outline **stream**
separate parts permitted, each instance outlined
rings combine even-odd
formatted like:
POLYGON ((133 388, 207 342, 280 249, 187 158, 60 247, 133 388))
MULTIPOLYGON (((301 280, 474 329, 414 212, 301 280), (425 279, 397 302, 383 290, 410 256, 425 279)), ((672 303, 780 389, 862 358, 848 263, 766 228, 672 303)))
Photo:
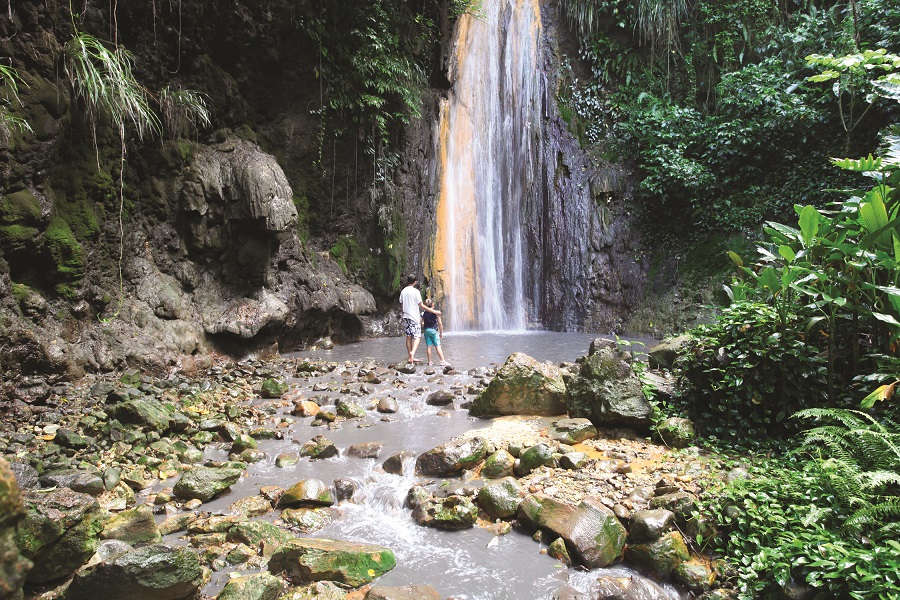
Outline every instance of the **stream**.
MULTIPOLYGON (((447 335, 444 339, 445 355, 460 374, 443 375, 440 366, 430 369, 423 364, 415 375, 389 374, 377 383, 361 383, 354 378, 360 365, 373 361, 382 366, 402 360, 405 354, 403 338, 383 338, 336 347, 331 350, 313 350, 289 355, 346 364, 331 372, 288 380, 293 388, 303 389, 305 396, 327 407, 343 396, 352 396, 363 407, 389 395, 399 403, 400 411, 387 417, 371 410, 364 419, 345 420, 338 429, 310 426, 310 420, 290 416, 290 407, 281 409, 264 426, 294 420, 284 431, 284 439, 260 441, 258 448, 266 453, 265 459, 248 467, 246 476, 224 494, 203 505, 203 510, 226 514, 229 505, 243 497, 259 494, 260 487, 275 485, 286 488, 303 479, 316 478, 328 484, 339 478, 352 480, 358 488, 351 499, 335 506, 340 515, 336 521, 308 536, 381 544, 396 553, 397 566, 377 581, 377 585, 431 585, 445 597, 469 600, 550 599, 564 583, 586 591, 597 575, 564 567, 560 562, 540 552, 543 547, 520 529, 499 537, 482 527, 450 532, 419 526, 403 505, 408 489, 419 479, 412 475, 414 458, 404 464, 404 476, 385 474, 380 465, 388 456, 405 449, 420 454, 464 432, 490 425, 490 420, 469 418, 468 411, 427 405, 425 399, 432 391, 470 386, 475 380, 466 370, 502 363, 511 352, 522 351, 540 360, 573 361, 584 354, 595 335, 545 332, 483 332, 447 335), (297 452, 299 446, 321 433, 340 449, 340 456, 321 460, 302 459, 294 466, 276 467, 275 457, 284 452, 297 452), (363 442, 380 442, 384 445, 378 459, 352 458, 345 453, 348 446, 363 442)), ((213 596, 225 585, 232 567, 216 572, 204 592, 213 596)), ((480 481, 436 480, 435 486, 456 489, 465 485, 479 486, 480 481)), ((227 461, 227 444, 207 451, 207 458, 227 461)), ((610 570, 627 576, 630 571, 619 565, 610 570)), ((424 347, 416 355, 424 359, 424 347)))

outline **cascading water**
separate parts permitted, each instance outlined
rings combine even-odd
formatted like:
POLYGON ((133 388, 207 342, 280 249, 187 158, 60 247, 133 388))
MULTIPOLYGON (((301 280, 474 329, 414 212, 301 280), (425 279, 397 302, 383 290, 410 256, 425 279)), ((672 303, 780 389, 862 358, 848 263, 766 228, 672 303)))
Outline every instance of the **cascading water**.
POLYGON ((523 214, 540 178, 541 73, 538 67, 541 29, 540 0, 484 0, 477 14, 465 14, 459 20, 454 60, 450 75, 454 85, 441 107, 439 160, 441 165, 437 231, 432 269, 447 327, 456 330, 525 329, 528 319, 525 285, 523 214))

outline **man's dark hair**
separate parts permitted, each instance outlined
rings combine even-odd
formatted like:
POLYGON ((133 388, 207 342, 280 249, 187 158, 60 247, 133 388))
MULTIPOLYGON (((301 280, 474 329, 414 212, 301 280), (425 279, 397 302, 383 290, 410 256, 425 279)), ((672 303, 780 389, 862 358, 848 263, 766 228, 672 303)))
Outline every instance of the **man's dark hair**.
POLYGON ((410 274, 407 278, 407 285, 411 285, 415 283, 416 283, 417 279, 416 275, 410 274))

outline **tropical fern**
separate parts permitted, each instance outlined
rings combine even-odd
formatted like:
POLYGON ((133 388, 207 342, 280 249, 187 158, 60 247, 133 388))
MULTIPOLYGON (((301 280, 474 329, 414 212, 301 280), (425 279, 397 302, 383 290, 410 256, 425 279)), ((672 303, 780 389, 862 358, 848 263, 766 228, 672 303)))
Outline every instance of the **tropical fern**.
POLYGON ((813 419, 824 424, 803 433, 803 443, 806 448, 822 447, 830 456, 824 463, 831 474, 831 484, 842 503, 852 510, 844 525, 853 532, 875 532, 883 534, 897 528, 897 521, 900 516, 900 429, 891 421, 880 422, 867 413, 852 410, 820 408, 800 411, 794 417, 802 419, 813 419))

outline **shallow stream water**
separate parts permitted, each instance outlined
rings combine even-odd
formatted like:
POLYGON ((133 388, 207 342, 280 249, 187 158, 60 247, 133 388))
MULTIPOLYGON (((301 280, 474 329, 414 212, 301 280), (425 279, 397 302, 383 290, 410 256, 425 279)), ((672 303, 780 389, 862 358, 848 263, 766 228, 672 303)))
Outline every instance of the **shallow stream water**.
MULTIPOLYGON (((475 379, 464 370, 503 362, 511 352, 521 351, 540 360, 572 361, 585 354, 594 335, 544 332, 510 333, 484 333, 447 335, 444 340, 445 355, 461 373, 457 375, 443 375, 439 367, 429 376, 424 365, 414 375, 389 374, 378 384, 362 384, 354 377, 360 364, 373 361, 383 365, 404 361, 405 350, 403 338, 376 339, 324 350, 312 350, 290 356, 348 363, 329 373, 291 381, 293 387, 309 390, 318 383, 322 392, 306 392, 326 407, 344 395, 356 395, 357 403, 366 407, 385 395, 396 399, 401 410, 386 420, 376 411, 368 411, 365 420, 346 420, 338 430, 310 426, 310 419, 295 418, 282 440, 260 441, 259 448, 267 453, 265 459, 248 467, 247 474, 227 493, 202 506, 204 510, 224 513, 233 501, 258 493, 261 486, 274 485, 286 488, 300 480, 314 478, 330 484, 337 478, 352 479, 359 487, 351 500, 338 504, 339 519, 308 536, 381 544, 394 551, 398 565, 376 582, 380 585, 430 584, 446 597, 469 600, 548 600, 565 583, 586 591, 597 575, 568 568, 540 551, 544 547, 521 530, 499 537, 482 528, 451 532, 422 527, 413 522, 410 510, 402 507, 408 490, 418 479, 412 474, 413 460, 408 461, 403 476, 386 474, 379 465, 393 453, 406 449, 418 455, 470 429, 487 426, 491 421, 469 418, 467 411, 426 405, 425 399, 431 392, 471 384, 475 379), (340 448, 340 456, 322 460, 301 459, 298 464, 284 468, 275 467, 275 457, 282 452, 292 452, 320 433, 340 448), (378 459, 361 459, 346 456, 349 445, 362 442, 380 442, 385 445, 378 459)), ((217 573, 204 592, 215 595, 228 578, 228 570, 217 573)), ((453 479, 435 485, 451 488, 481 484, 453 479)), ((225 460, 225 448, 206 452, 209 458, 225 460)), ((271 425, 289 415, 289 407, 272 416, 271 425)), ((614 573, 629 573, 622 567, 614 567, 614 573)))

